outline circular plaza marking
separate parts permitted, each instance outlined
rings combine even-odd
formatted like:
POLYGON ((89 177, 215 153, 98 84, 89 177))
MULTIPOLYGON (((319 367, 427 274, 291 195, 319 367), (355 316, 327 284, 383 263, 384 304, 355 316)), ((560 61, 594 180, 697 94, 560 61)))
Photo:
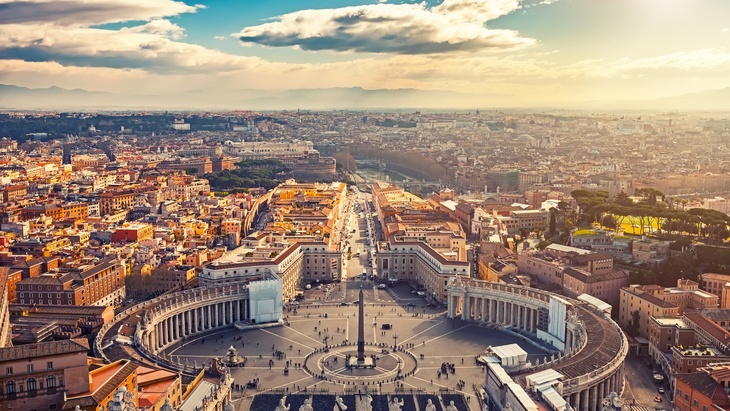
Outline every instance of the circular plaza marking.
POLYGON ((418 364, 416 358, 409 352, 400 350, 394 352, 389 347, 368 345, 365 348, 365 356, 374 358, 374 367, 347 367, 347 355, 353 358, 357 357, 357 346, 352 344, 331 347, 310 353, 306 358, 304 363, 306 372, 315 377, 330 381, 348 384, 357 382, 362 383, 379 383, 391 382, 398 378, 414 374, 418 364))

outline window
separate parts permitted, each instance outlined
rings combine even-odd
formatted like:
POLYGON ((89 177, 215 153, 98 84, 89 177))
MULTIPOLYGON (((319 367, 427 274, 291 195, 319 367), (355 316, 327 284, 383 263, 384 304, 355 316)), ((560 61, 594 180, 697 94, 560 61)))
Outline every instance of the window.
POLYGON ((33 373, 34 371, 34 365, 32 364, 28 364, 27 367, 27 372, 29 373, 33 373))
POLYGON ((6 393, 9 394, 14 394, 16 391, 16 385, 14 381, 8 381, 6 384, 6 393))
POLYGON ((692 407, 694 408, 698 407, 698 400, 694 399, 692 402, 692 407))
POLYGON ((47 362, 47 370, 53 370, 53 363, 54 362, 51 361, 47 362))
POLYGON ((51 375, 49 375, 46 379, 46 384, 48 388, 55 388, 56 384, 56 380, 55 376, 51 375))
POLYGON ((6 375, 11 376, 13 375, 13 368, 11 367, 7 367, 6 370, 6 375))
POLYGON ((33 392, 37 390, 36 381, 36 379, 34 378, 29 378, 27 381, 27 388, 29 392, 33 392))

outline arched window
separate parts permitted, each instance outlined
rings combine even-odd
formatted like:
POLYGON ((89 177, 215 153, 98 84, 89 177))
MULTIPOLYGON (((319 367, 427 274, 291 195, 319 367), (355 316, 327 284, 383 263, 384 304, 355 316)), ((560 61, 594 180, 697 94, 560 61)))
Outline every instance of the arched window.
POLYGON ((46 379, 46 386, 49 388, 54 388, 56 385, 56 380, 55 376, 51 375, 49 375, 46 379))
POLYGON ((6 384, 6 393, 9 394, 14 394, 16 391, 16 385, 14 381, 8 381, 6 384))
POLYGON ((27 381, 27 388, 29 392, 35 391, 37 390, 36 379, 31 377, 27 381))

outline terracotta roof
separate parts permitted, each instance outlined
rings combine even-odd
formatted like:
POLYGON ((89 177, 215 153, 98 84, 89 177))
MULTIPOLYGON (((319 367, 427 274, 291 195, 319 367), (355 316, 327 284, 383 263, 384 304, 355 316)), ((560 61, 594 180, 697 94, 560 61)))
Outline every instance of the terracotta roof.
POLYGON ((566 267, 564 270, 564 274, 574 278, 584 283, 593 283, 612 280, 617 279, 626 278, 628 281, 628 274, 620 270, 612 270, 611 272, 600 274, 595 274, 571 267, 566 267))
MULTIPOLYGON (((651 294, 647 293, 637 293, 632 289, 628 287, 624 287, 621 289, 627 291, 635 296, 661 308, 675 308, 678 306, 670 302, 665 301, 651 294)), ((654 289, 662 287, 656 286, 654 289)))
POLYGON ((119 361, 93 371, 91 377, 90 391, 67 399, 63 407, 64 410, 74 409, 77 404, 82 408, 101 405, 102 401, 115 391, 122 385, 123 381, 136 371, 138 364, 127 360, 119 360, 119 361))
POLYGON ((721 327, 698 312, 685 312, 684 315, 686 319, 697 327, 707 332, 709 335, 727 346, 730 345, 730 332, 721 327))
POLYGON ((38 358, 48 356, 79 352, 87 352, 89 349, 88 341, 85 339, 72 339, 66 340, 48 342, 16 346, 12 347, 0 348, 0 361, 5 361, 30 358, 38 358))
POLYGON ((676 374, 675 378, 683 382, 706 397, 709 398, 713 398, 720 394, 726 400, 728 399, 728 395, 723 391, 719 383, 706 372, 697 372, 693 373, 676 374))

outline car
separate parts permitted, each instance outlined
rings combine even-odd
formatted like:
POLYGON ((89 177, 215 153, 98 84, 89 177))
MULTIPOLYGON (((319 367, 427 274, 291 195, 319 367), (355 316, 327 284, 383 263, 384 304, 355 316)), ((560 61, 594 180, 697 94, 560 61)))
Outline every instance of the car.
POLYGON ((379 284, 378 287, 379 289, 383 289, 387 288, 386 284, 379 284))
POLYGON ((340 306, 347 306, 350 304, 344 301, 340 303, 340 306))
POLYGON ((405 306, 410 307, 415 307, 416 305, 415 303, 411 302, 410 302, 405 306))
POLYGON ((418 293, 418 291, 416 290, 412 290, 411 293, 412 294, 414 295, 418 293))
POLYGON ((664 387, 659 387, 658 389, 658 393, 663 394, 665 393, 665 391, 664 387))
POLYGON ((356 301, 353 301, 354 306, 355 305, 359 304, 360 301, 358 300, 354 300, 356 301))

